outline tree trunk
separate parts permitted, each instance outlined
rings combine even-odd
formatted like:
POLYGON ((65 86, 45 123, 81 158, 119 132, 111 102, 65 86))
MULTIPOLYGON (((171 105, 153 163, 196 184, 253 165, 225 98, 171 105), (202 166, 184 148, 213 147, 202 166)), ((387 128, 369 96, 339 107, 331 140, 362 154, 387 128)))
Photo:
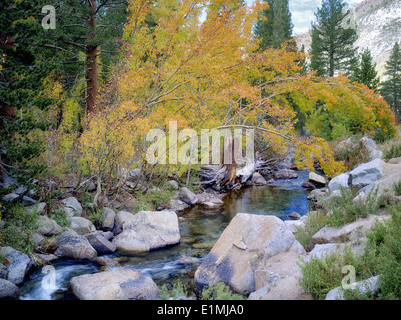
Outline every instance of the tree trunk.
POLYGON ((97 98, 98 87, 97 70, 97 46, 92 43, 96 36, 96 11, 97 9, 96 4, 96 0, 88 0, 88 7, 91 13, 88 19, 88 26, 91 31, 87 39, 88 43, 87 48, 87 72, 86 76, 87 86, 87 97, 86 95, 87 113, 89 114, 94 112, 97 98))

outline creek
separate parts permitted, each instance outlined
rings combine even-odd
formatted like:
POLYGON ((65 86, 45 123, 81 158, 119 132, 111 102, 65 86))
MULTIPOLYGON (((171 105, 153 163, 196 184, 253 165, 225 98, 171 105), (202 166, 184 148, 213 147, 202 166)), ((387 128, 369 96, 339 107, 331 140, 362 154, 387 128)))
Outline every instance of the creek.
MULTIPOLYGON (((182 212, 178 213, 181 240, 179 244, 148 252, 150 253, 127 256, 117 252, 106 256, 119 261, 121 267, 134 268, 150 275, 159 286, 165 285, 169 286, 180 281, 192 296, 195 289, 194 276, 195 271, 234 216, 239 212, 263 215, 273 215, 283 220, 288 220, 288 214, 296 212, 304 216, 308 211, 309 201, 307 200, 308 192, 300 186, 308 179, 308 171, 298 171, 299 178, 290 180, 279 180, 267 186, 253 187, 229 192, 223 199, 224 204, 216 209, 206 209, 200 205, 189 208, 182 212)), ((48 289, 41 284, 47 273, 43 273, 41 268, 34 271, 28 278, 21 288, 21 299, 30 300, 51 300, 74 299, 68 291, 68 285, 71 278, 79 275, 96 273, 101 271, 101 266, 95 262, 70 260, 59 260, 52 264, 56 272, 56 288, 48 289)))

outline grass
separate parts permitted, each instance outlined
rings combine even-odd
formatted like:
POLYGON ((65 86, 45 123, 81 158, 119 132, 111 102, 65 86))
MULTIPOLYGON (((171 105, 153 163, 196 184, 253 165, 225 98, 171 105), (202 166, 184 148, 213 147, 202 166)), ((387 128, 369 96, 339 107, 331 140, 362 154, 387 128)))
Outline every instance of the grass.
POLYGON ((171 289, 172 290, 169 290, 167 285, 163 285, 160 290, 160 296, 161 300, 184 300, 187 298, 188 294, 187 290, 181 282, 176 282, 178 283, 174 283, 171 289))
POLYGON ((174 191, 168 188, 164 188, 159 190, 155 189, 148 193, 138 193, 136 196, 137 198, 134 210, 135 213, 141 211, 152 211, 156 210, 159 206, 163 206, 167 205, 174 195, 176 191, 174 191))
POLYGON ((401 144, 397 145, 392 145, 388 150, 384 152, 384 158, 385 160, 389 160, 393 158, 396 158, 401 157, 401 144))
POLYGON ((401 196, 401 180, 399 181, 395 183, 394 182, 393 189, 396 196, 401 196))
POLYGON ((345 299, 352 300, 401 300, 401 205, 387 206, 387 209, 393 218, 383 223, 377 223, 373 229, 367 233, 368 242, 364 251, 361 255, 356 255, 348 248, 341 254, 333 254, 326 256, 322 259, 312 259, 307 263, 300 265, 303 277, 300 281, 300 285, 315 299, 324 299, 328 292, 335 288, 340 287, 345 275, 342 271, 343 267, 349 265, 355 268, 356 281, 365 280, 373 276, 380 275, 379 282, 379 290, 375 295, 369 294, 362 294, 358 291, 346 290, 344 292, 345 299))
POLYGON ((309 219, 305 223, 304 227, 297 228, 295 235, 296 239, 302 244, 307 251, 310 251, 313 247, 312 239, 313 235, 325 226, 334 227, 340 227, 353 222, 360 218, 364 218, 376 214, 379 206, 377 200, 377 190, 368 194, 366 201, 360 202, 354 202, 354 198, 358 195, 356 190, 343 190, 341 191, 343 196, 330 199, 322 202, 322 208, 317 209, 317 211, 313 211, 308 214, 309 219))
POLYGON ((229 287, 224 283, 222 282, 218 282, 220 283, 211 283, 210 285, 203 289, 200 296, 201 300, 244 300, 244 299, 241 295, 233 293, 229 287))

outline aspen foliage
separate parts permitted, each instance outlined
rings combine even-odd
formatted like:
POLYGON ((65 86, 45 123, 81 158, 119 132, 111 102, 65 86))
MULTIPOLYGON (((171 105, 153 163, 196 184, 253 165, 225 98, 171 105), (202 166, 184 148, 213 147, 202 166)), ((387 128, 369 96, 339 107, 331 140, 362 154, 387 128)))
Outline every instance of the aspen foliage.
POLYGON ((344 170, 343 163, 334 161, 334 155, 320 131, 320 123, 324 116, 338 132, 369 132, 380 128, 388 138, 395 134, 390 108, 383 99, 365 86, 353 84, 344 76, 333 78, 321 78, 312 73, 305 75, 299 62, 305 59, 305 54, 296 50, 289 41, 277 49, 269 48, 262 52, 258 51, 259 43, 252 31, 261 11, 268 5, 257 1, 252 5, 242 4, 235 0, 216 0, 208 1, 190 0, 128 1, 129 17, 125 26, 123 39, 125 43, 120 62, 114 71, 112 85, 101 96, 98 106, 98 112, 88 117, 86 128, 80 140, 83 162, 89 165, 90 169, 103 177, 117 175, 135 161, 144 162, 146 147, 144 138, 150 129, 158 128, 167 133, 169 121, 177 121, 178 130, 185 128, 194 129, 200 137, 200 130, 229 126, 244 126, 258 130, 264 143, 276 153, 282 154, 295 147, 298 167, 313 169, 314 160, 318 161, 327 175, 333 176, 344 170), (295 128, 298 112, 304 113, 306 120, 306 126, 313 135, 306 138, 300 136, 295 128))

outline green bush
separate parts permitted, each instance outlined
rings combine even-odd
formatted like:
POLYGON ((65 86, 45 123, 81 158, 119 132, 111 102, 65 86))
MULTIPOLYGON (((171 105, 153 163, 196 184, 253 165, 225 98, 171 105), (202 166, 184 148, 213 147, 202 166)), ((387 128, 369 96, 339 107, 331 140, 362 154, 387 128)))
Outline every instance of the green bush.
POLYGON ((99 228, 101 226, 103 219, 103 210, 101 209, 91 212, 90 214, 91 215, 87 216, 88 221, 89 220, 94 224, 96 228, 99 228))
POLYGON ((393 188, 394 191, 396 196, 401 196, 401 180, 396 183, 394 183, 393 188))
POLYGON ((355 202, 354 199, 357 195, 359 191, 353 190, 349 190, 341 189, 342 196, 333 198, 326 202, 323 206, 326 213, 330 213, 330 218, 328 222, 328 226, 336 227, 340 227, 353 222, 360 218, 366 218, 368 215, 377 214, 378 205, 377 204, 377 189, 369 193, 365 201, 358 202, 360 201, 355 202))
POLYGON ((134 210, 135 212, 144 211, 149 211, 156 210, 157 207, 160 206, 168 205, 169 201, 173 196, 174 192, 173 190, 165 189, 159 190, 152 190, 148 193, 141 193, 137 194, 137 198, 134 210))
POLYGON ((0 229, 1 246, 9 246, 17 250, 27 254, 30 254, 34 246, 34 242, 32 239, 32 234, 36 232, 37 226, 37 216, 36 212, 29 213, 20 205, 10 205, 5 211, 2 218, 5 222, 4 227, 0 229))
POLYGON ((385 160, 389 160, 393 158, 401 157, 401 145, 392 145, 390 149, 384 152, 384 158, 385 160))
POLYGON ((187 298, 188 294, 187 290, 181 282, 178 282, 173 284, 171 290, 169 290, 167 285, 163 285, 160 290, 160 296, 161 300, 184 300, 187 298))
POLYGON ((217 283, 212 283, 208 286, 203 289, 201 293, 201 300, 244 300, 244 299, 241 295, 233 293, 230 289, 225 283, 221 282, 217 283))
MULTIPOLYGON (((342 281, 347 273, 343 273, 343 266, 353 266, 355 269, 356 281, 364 280, 373 276, 372 271, 374 270, 373 266, 373 262, 367 255, 357 256, 353 254, 350 248, 346 247, 342 253, 332 254, 327 255, 320 259, 312 259, 308 262, 300 265, 302 276, 300 283, 306 293, 310 294, 315 299, 320 300, 325 299, 328 292, 335 288, 342 286, 342 281)), ((346 298, 358 294, 349 292, 345 296, 346 298)))
POLYGON ((354 267, 356 272, 356 281, 365 280, 373 276, 380 275, 379 282, 379 290, 375 295, 369 294, 362 294, 356 291, 346 290, 344 295, 345 299, 356 300, 367 299, 374 300, 401 300, 401 205, 396 205, 392 207, 388 206, 387 209, 393 218, 383 223, 377 223, 367 235, 368 241, 365 249, 362 255, 356 255, 347 247, 343 254, 332 254, 327 256, 322 259, 313 259, 306 263, 300 266, 303 276, 300 283, 306 292, 310 294, 316 299, 324 299, 327 293, 336 287, 340 287, 344 275, 342 271, 343 266, 350 265, 354 267))
POLYGON ((67 227, 69 225, 68 220, 68 216, 67 212, 63 209, 53 209, 50 214, 50 218, 57 222, 58 225, 63 228, 67 227))

